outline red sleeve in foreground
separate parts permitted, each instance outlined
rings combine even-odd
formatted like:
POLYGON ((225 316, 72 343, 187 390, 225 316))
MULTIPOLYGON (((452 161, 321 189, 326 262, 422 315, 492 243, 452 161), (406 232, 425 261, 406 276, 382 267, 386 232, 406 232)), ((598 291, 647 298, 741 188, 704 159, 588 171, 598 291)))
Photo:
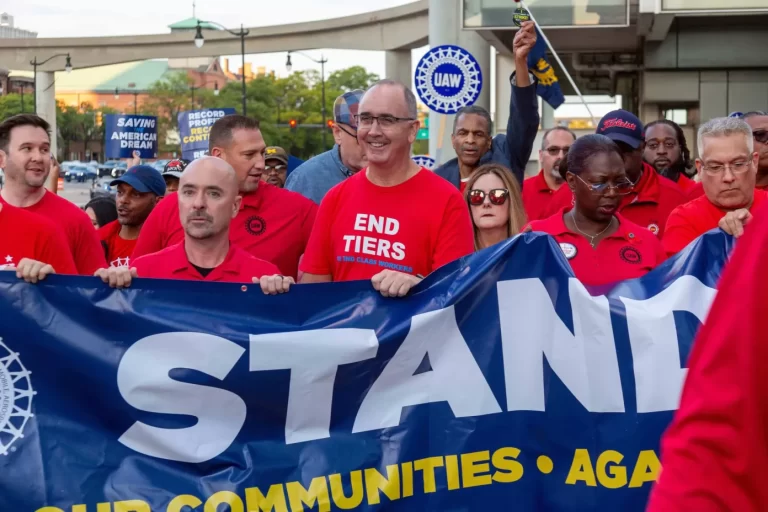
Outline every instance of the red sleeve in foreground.
POLYGON ((765 377, 768 360, 768 316, 764 313, 768 299, 768 268, 765 263, 768 256, 768 205, 754 219, 755 229, 749 231, 740 239, 719 283, 719 291, 705 324, 695 342, 689 362, 689 371, 682 395, 680 407, 662 442, 662 470, 660 479, 653 491, 648 512, 673 512, 684 511, 707 512, 724 511, 753 512, 764 511, 768 502, 768 390, 765 377))
POLYGON ((447 203, 438 234, 436 246, 432 258, 432 272, 444 265, 474 252, 474 234, 468 206, 461 195, 452 193, 447 203))

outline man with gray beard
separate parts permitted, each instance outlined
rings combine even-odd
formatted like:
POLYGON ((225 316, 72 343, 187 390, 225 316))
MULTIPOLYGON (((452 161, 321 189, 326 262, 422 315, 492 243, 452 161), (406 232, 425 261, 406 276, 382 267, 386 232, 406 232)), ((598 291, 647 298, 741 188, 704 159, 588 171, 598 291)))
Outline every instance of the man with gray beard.
POLYGON ((271 294, 287 292, 294 279, 280 275, 278 268, 273 264, 255 257, 231 243, 229 239, 229 229, 231 221, 238 213, 242 199, 238 191, 239 184, 234 169, 225 161, 216 157, 203 157, 191 163, 182 174, 179 184, 178 198, 180 219, 185 234, 183 242, 168 247, 158 252, 137 258, 130 267, 102 269, 95 274, 112 287, 121 288, 129 286, 134 278, 180 279, 189 280, 247 283, 259 283, 265 293, 271 294))
POLYGON ((537 175, 525 180, 522 194, 525 211, 529 221, 543 219, 549 208, 549 203, 554 194, 564 184, 564 179, 559 170, 560 163, 566 159, 569 148, 576 139, 576 135, 566 127, 556 127, 546 131, 542 139, 542 145, 538 155, 542 168, 537 175))

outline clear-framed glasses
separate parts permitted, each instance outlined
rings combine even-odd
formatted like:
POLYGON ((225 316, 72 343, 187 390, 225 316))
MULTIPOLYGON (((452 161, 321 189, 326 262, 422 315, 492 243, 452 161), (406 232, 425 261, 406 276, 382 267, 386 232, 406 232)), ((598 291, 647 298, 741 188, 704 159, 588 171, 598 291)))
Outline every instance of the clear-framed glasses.
POLYGON ((355 116, 359 128, 360 127, 368 127, 372 126, 374 121, 377 121, 380 127, 384 128, 388 128, 402 122, 411 121, 415 121, 415 118, 404 118, 392 116, 387 114, 376 116, 365 114, 359 114, 355 116))
POLYGON ((726 164, 718 163, 710 163, 712 164, 703 163, 702 166, 703 170, 709 175, 714 176, 721 174, 728 168, 735 175, 744 173, 750 169, 750 160, 740 160, 726 164))
POLYGON ((588 182, 579 176, 574 174, 582 182, 590 189, 590 191, 596 194, 604 194, 613 189, 620 195, 625 195, 630 193, 635 185, 630 180, 622 180, 615 184, 611 184, 607 182, 603 183, 592 183, 588 182))

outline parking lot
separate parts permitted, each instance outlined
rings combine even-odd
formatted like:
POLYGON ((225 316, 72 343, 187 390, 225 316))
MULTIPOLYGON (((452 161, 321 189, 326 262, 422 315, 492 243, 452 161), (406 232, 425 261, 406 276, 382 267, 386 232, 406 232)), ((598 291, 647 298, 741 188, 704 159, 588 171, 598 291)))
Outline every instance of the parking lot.
POLYGON ((83 183, 69 182, 64 182, 64 190, 59 190, 58 195, 82 207, 90 200, 91 181, 83 183))

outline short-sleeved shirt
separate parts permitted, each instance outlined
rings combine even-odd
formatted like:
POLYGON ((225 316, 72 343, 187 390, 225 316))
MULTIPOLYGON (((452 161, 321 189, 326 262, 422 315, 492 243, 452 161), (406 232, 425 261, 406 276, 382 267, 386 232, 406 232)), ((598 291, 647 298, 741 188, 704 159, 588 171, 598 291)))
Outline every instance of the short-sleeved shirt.
MULTIPOLYGON (((34 205, 22 208, 27 211, 44 217, 53 223, 62 233, 67 242, 77 269, 77 274, 92 276, 97 270, 106 266, 106 262, 100 241, 91 221, 86 213, 74 204, 46 190, 45 195, 34 205)), ((9 204, 3 199, 0 195, 0 203, 9 204)))
POLYGON ((425 276, 439 267, 474 251, 473 230, 467 204, 456 187, 424 167, 418 173, 403 183, 390 187, 377 186, 368 179, 367 170, 361 171, 330 190, 322 202, 311 238, 301 265, 302 272, 318 275, 331 275, 334 281, 365 280, 386 269, 425 276))
POLYGON ((111 267, 126 267, 130 266, 130 259, 136 245, 137 239, 130 240, 122 238, 120 235, 122 225, 116 220, 107 224, 98 230, 99 235, 105 250, 107 260, 107 264, 111 267))
POLYGON ((130 266, 136 268, 138 277, 143 278, 170 279, 227 282, 250 283, 254 277, 279 274, 279 269, 273 264, 257 258, 231 243, 225 260, 218 266, 204 276, 188 260, 186 253, 184 242, 180 242, 156 253, 145 255, 135 259, 130 266))
MULTIPOLYGON (((262 181, 255 192, 243 195, 240 210, 230 226, 230 241, 255 257, 274 263, 281 271, 282 275, 297 277, 299 259, 304 252, 314 223, 317 207, 313 202, 297 193, 276 187, 262 181)), ((133 260, 147 254, 156 252, 184 240, 184 232, 180 221, 178 198, 177 192, 167 196, 155 207, 143 226, 132 256, 133 260)))
MULTIPOLYGON (((708 231, 718 227, 719 222, 727 212, 719 208, 710 201, 707 196, 703 195, 692 201, 678 207, 670 215, 663 241, 664 248, 669 256, 678 253, 694 240, 708 231)), ((749 210, 753 213, 768 199, 768 192, 755 189, 753 202, 749 210)))
POLYGON ((542 169, 538 174, 525 180, 523 186, 522 195, 523 203, 526 213, 527 219, 530 221, 543 219, 546 212, 551 206, 556 190, 552 190, 547 183, 542 169))
POLYGON ((616 215, 619 225, 618 229, 612 234, 602 239, 594 250, 586 237, 567 228, 563 216, 567 213, 565 208, 555 215, 543 220, 530 222, 531 231, 546 232, 555 238, 578 279, 585 284, 596 286, 641 277, 664 261, 666 257, 661 241, 646 228, 635 224, 620 215, 616 215))
MULTIPOLYGON (((661 176, 649 164, 644 164, 644 169, 641 177, 635 185, 630 193, 622 198, 618 211, 624 218, 651 231, 661 239, 663 235, 669 214, 678 206, 688 201, 686 194, 673 181, 661 176)), ((548 217, 555 214, 557 210, 564 208, 571 209, 573 202, 573 195, 569 187, 561 187, 553 198, 550 208, 545 213, 548 217)))
POLYGON ((17 266, 23 258, 27 258, 51 265, 56 273, 63 274, 77 274, 77 270, 66 240, 58 228, 50 221, 41 216, 27 212, 26 210, 3 204, 0 210, 0 269, 17 266))

